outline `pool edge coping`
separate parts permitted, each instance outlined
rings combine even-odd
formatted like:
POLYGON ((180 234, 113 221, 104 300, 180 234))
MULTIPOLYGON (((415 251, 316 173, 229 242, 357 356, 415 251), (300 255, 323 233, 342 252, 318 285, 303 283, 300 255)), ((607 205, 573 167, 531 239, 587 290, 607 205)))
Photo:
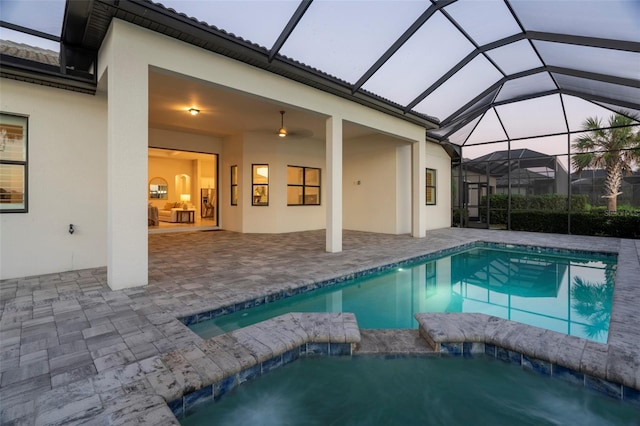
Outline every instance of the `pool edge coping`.
POLYGON ((585 378, 589 377, 623 387, 620 391, 627 389, 636 393, 635 397, 640 403, 640 384, 636 377, 636 366, 640 364, 640 355, 623 347, 600 343, 582 338, 544 329, 489 315, 477 313, 416 313, 415 317, 419 324, 419 333, 437 352, 458 355, 466 355, 468 351, 479 350, 472 345, 481 344, 485 348, 489 346, 502 349, 513 355, 518 354, 531 360, 538 360, 552 366, 568 370, 585 378))
MULTIPOLYGON (((394 358, 406 356, 432 357, 437 356, 471 357, 480 355, 519 365, 526 370, 588 388, 606 396, 640 406, 640 389, 634 384, 630 385, 617 381, 617 377, 602 377, 602 372, 589 368, 594 365, 592 357, 600 357, 606 345, 580 338, 484 314, 462 313, 417 313, 416 318, 420 325, 418 332, 436 350, 431 354, 421 354, 397 352, 392 354, 380 353, 394 358), (536 340, 548 343, 540 349, 530 343, 536 340), (516 340, 509 340, 514 336, 519 336, 516 340), (576 358, 578 352, 582 355, 576 358)), ((331 351, 329 346, 317 347, 310 351, 302 345, 268 358, 255 357, 258 361, 211 384, 166 402, 177 419, 201 403, 217 399, 237 386, 306 355, 343 356, 377 356, 370 354, 356 355, 353 350, 354 340, 350 350, 345 350, 343 345, 339 350, 331 351)), ((255 330, 248 333, 271 331, 274 324, 264 324, 276 319, 282 324, 287 316, 307 315, 311 317, 323 314, 307 314, 293 313, 255 324, 255 330)), ((243 331, 254 326, 250 326, 209 339, 224 339, 235 333, 236 338, 243 331)), ((355 316, 349 313, 350 317, 355 321, 355 316)))

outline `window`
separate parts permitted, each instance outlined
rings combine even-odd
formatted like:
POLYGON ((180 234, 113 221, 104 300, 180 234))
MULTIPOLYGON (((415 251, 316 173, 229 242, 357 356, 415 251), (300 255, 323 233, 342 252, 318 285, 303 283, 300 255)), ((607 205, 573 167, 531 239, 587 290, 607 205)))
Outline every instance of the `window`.
POLYGON ((426 171, 426 205, 436 205, 436 170, 427 168, 426 171))
POLYGON ((316 168, 293 166, 288 166, 287 173, 287 205, 291 206, 298 205, 320 205, 320 169, 316 168))
POLYGON ((230 179, 230 204, 234 206, 238 205, 238 169, 237 165, 232 165, 230 169, 231 174, 230 179))
POLYGON ((28 212, 27 193, 27 178, 28 164, 27 159, 28 117, 0 113, 0 213, 24 213, 28 212))
POLYGON ((265 164, 252 164, 252 205, 257 206, 268 206, 269 196, 269 166, 265 164))

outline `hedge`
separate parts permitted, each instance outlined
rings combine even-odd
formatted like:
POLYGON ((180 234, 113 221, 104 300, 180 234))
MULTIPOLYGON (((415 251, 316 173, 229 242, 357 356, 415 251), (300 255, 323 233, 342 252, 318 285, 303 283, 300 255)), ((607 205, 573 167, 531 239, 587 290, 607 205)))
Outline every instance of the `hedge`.
MULTIPOLYGON (((558 194, 550 194, 527 196, 516 194, 511 194, 511 200, 512 222, 514 213, 519 210, 552 212, 564 212, 566 215, 567 207, 567 196, 558 194)), ((509 200, 508 194, 491 194, 489 199, 490 207, 490 223, 493 225, 506 225, 509 200)), ((575 212, 584 212, 590 207, 587 201, 588 199, 586 195, 571 195, 571 208, 572 214, 575 212)), ((486 221, 486 207, 480 207, 480 214, 483 221, 486 221)), ((486 195, 482 199, 482 205, 486 205, 486 195)))
MULTIPOLYGON (((624 238, 640 238, 640 213, 623 215, 583 212, 571 213, 571 234, 578 235, 606 236, 624 238)), ((555 212, 532 211, 528 212, 511 212, 511 229, 514 230, 553 233, 567 234, 568 216, 567 212, 555 212)))

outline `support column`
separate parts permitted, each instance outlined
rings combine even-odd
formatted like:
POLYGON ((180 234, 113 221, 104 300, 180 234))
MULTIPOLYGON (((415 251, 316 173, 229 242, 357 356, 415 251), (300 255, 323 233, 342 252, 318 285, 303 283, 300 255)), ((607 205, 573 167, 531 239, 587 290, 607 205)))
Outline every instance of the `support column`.
POLYGON ((342 126, 342 118, 333 116, 327 119, 326 124, 326 191, 326 204, 327 208, 326 213, 326 252, 342 252, 342 167, 343 149, 342 126))
POLYGON ((108 100, 107 199, 107 284, 114 290, 145 285, 148 284, 148 230, 147 226, 148 172, 148 65, 138 58, 137 52, 130 52, 125 40, 119 40, 111 32, 113 46, 107 58, 108 100))
POLYGON ((426 233, 426 219, 425 215, 426 191, 426 141, 415 141, 412 146, 412 237, 419 238, 425 237, 426 233))

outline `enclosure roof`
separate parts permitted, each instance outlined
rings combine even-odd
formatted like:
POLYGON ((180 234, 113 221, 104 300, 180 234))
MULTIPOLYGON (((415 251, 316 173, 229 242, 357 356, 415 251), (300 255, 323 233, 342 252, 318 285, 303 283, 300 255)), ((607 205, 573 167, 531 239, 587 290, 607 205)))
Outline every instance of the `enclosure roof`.
MULTIPOLYGON (((2 0, 2 39, 8 29, 23 31, 58 44, 61 73, 76 79, 93 79, 97 52, 113 16, 267 70, 423 125, 433 138, 464 145, 576 132, 587 116, 607 116, 616 111, 628 115, 640 112, 640 2, 631 0, 553 1, 523 0, 340 1, 320 0, 286 1, 193 1, 163 0, 163 4, 145 0, 45 0, 46 7, 36 8, 33 2, 2 0), (51 5, 59 5, 54 14, 51 5)), ((3 75, 10 65, 19 70, 20 66, 3 53, 3 75)))
POLYGON ((563 165, 557 161, 556 157, 547 155, 539 152, 528 149, 514 149, 497 151, 469 160, 465 161, 467 169, 480 174, 489 173, 490 176, 503 176, 510 172, 526 169, 547 170, 554 170, 557 168, 565 169, 563 165))

